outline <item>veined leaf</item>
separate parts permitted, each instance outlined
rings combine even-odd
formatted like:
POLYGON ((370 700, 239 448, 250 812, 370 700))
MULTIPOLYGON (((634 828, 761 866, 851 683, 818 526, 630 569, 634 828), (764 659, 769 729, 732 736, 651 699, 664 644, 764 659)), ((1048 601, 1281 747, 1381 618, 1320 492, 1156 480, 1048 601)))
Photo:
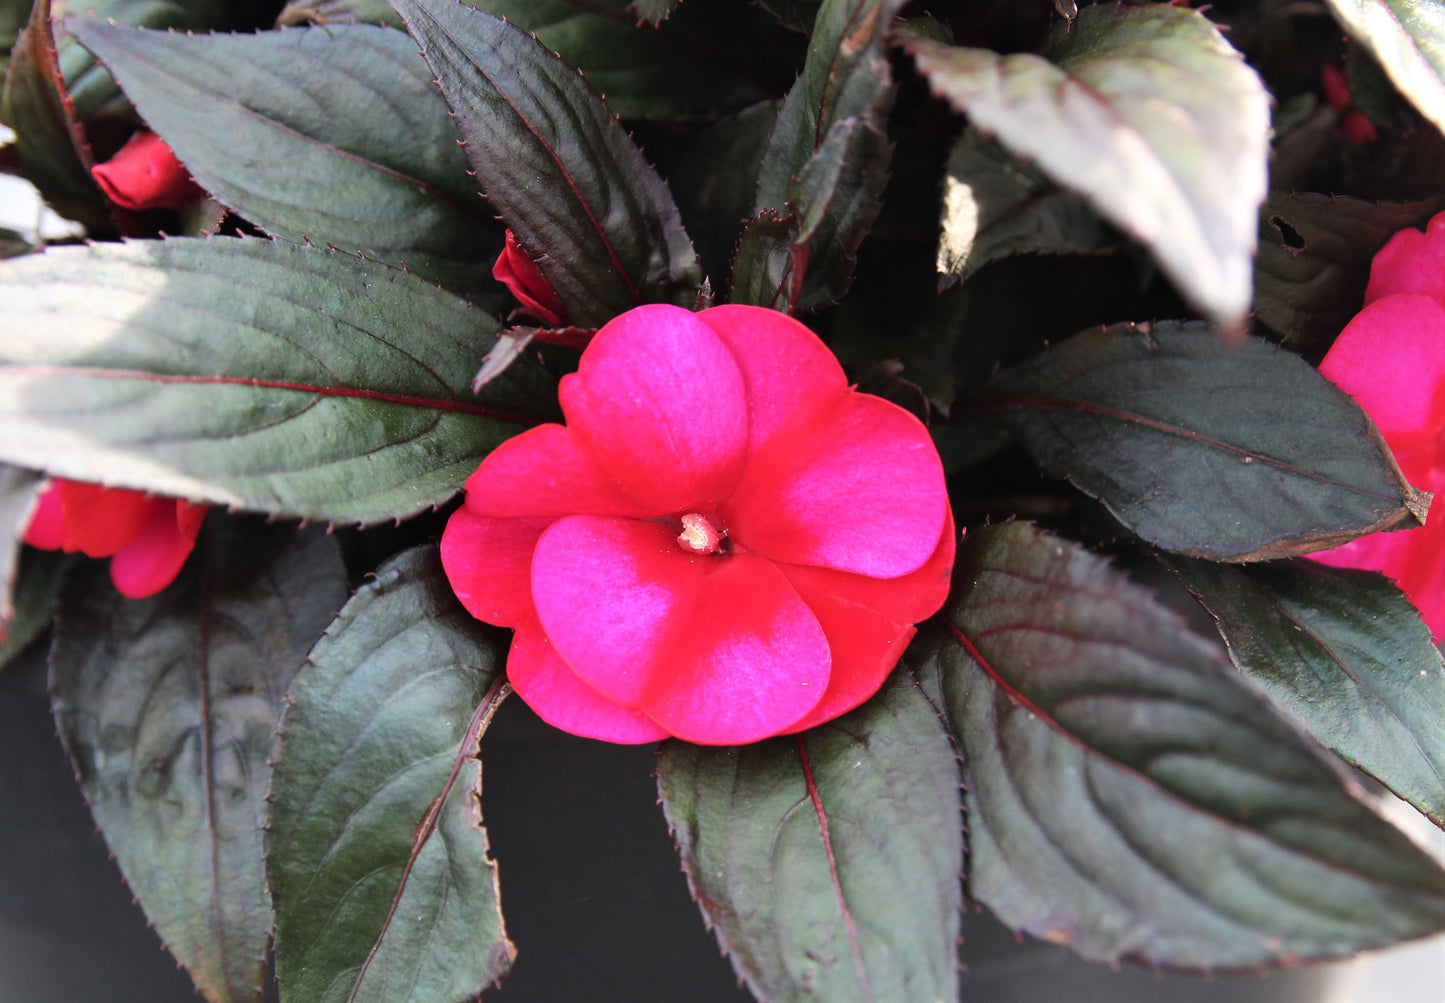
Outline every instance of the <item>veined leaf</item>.
POLYGON ((541 270, 576 326, 597 327, 640 302, 669 302, 693 308, 702 278, 698 261, 666 185, 599 98, 573 70, 518 27, 452 0, 393 0, 438 79, 465 142, 466 154, 486 195, 541 270))
POLYGON ((1266 192, 1270 98, 1256 74, 1200 12, 1179 6, 1100 4, 1085 7, 1073 23, 1060 22, 1043 55, 1006 55, 916 38, 905 43, 933 90, 1015 154, 1031 159, 1053 180, 1083 195, 1103 217, 1143 242, 1185 297, 1220 323, 1239 324, 1249 310, 1258 207, 1266 192))
POLYGON ((1199 968, 1235 968, 1343 955, 1445 930, 1445 870, 1364 804, 1307 741, 1237 679, 1218 648, 1189 631, 1182 620, 1097 557, 1021 522, 971 530, 961 547, 944 627, 906 656, 947 714, 965 753, 970 892, 1009 925, 1070 946, 1087 958, 1199 968))
POLYGON ((1445 6, 1437 0, 1327 0, 1328 7, 1350 35, 1371 52, 1394 84, 1427 120, 1445 133, 1445 6))
POLYGON ((147 123, 168 143, 199 183, 223 204, 273 235, 331 244, 435 278, 452 288, 471 289, 490 283, 490 268, 501 249, 501 236, 455 141, 456 128, 413 41, 401 32, 368 25, 332 25, 321 31, 291 30, 244 35, 191 35, 137 30, 93 20, 71 22, 74 36, 103 59, 147 123))
POLYGON ((57 723, 95 818, 131 888, 160 935, 211 1003, 252 1001, 259 996, 273 919, 263 871, 260 823, 265 779, 284 693, 309 648, 345 598, 344 573, 336 540, 319 529, 305 532, 211 512, 187 571, 168 590, 147 600, 127 600, 112 588, 104 562, 88 562, 71 576, 63 597, 52 654, 51 686, 57 723))
POLYGON ((533 422, 523 410, 550 417, 555 390, 538 366, 521 361, 474 399, 468 385, 495 338, 496 320, 416 276, 324 249, 249 239, 212 238, 58 249, 5 264, 0 283, 0 459, 65 476, 313 520, 370 523, 410 516, 451 498, 487 451, 533 422))
POLYGON ((277 912, 277 973, 286 1002, 375 1001, 379 1003, 449 1003, 472 1000, 505 973, 515 953, 504 933, 496 880, 480 815, 479 739, 506 690, 501 672, 506 640, 471 617, 457 602, 432 545, 406 551, 382 567, 337 616, 289 694, 269 796, 267 870, 277 912))
POLYGON ((1334 568, 1306 559, 1243 568, 1175 558, 1165 562, 1215 617, 1235 665, 1318 740, 1445 827, 1445 666, 1417 610, 1393 583, 1378 573, 1334 568))
POLYGON ((660 748, 658 775, 663 808, 675 835, 693 894, 737 971, 758 998, 774 1001, 952 1001, 958 996, 955 950, 961 901, 956 876, 962 854, 957 763, 937 717, 906 673, 900 673, 871 701, 849 715, 799 735, 737 748, 706 748, 670 740, 660 748))
POLYGON ((1079 335, 992 380, 971 405, 1021 438, 1047 474, 1064 477, 1103 504, 1132 531, 1166 550, 1218 560, 1251 561, 1284 557, 1334 546, 1370 532, 1421 525, 1431 497, 1409 486, 1375 427, 1354 402, 1299 357, 1256 338, 1227 339, 1205 325, 1168 322, 1150 326, 1119 325, 1079 335))

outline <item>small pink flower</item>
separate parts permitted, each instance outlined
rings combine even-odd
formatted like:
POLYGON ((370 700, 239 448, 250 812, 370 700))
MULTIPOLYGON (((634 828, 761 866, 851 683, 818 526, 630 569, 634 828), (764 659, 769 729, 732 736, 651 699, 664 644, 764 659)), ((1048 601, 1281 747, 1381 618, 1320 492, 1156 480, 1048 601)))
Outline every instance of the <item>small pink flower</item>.
POLYGON ((1321 88, 1327 102, 1333 110, 1339 114, 1339 128, 1342 135, 1354 144, 1362 146, 1375 142, 1379 137, 1377 129, 1365 115, 1355 109, 1346 76, 1338 67, 1326 64, 1321 69, 1321 88))
MULTIPOLYGON (((1411 228, 1395 234, 1374 258, 1363 310, 1347 325, 1321 363, 1320 371, 1356 400, 1376 424, 1396 456, 1406 477, 1413 483, 1437 494, 1445 489, 1445 335, 1445 216, 1444 212, 1431 220, 1425 233, 1411 228)), ((1445 523, 1438 497, 1426 525, 1413 530, 1374 534, 1311 557, 1333 566, 1376 569, 1392 577, 1418 607, 1435 637, 1445 636, 1445 523)))
POLYGON ((940 460, 922 423, 894 404, 852 390, 833 354, 803 324, 768 309, 727 305, 695 314, 667 304, 631 309, 602 328, 559 390, 567 425, 545 424, 510 440, 488 456, 467 483, 465 503, 450 519, 441 543, 445 572, 464 606, 482 620, 516 629, 507 669, 513 687, 542 718, 574 734, 616 742, 646 742, 670 735, 705 744, 738 744, 812 727, 860 705, 880 688, 921 621, 946 599, 956 540, 940 460))
POLYGON ((523 310, 553 328, 565 327, 568 323, 566 310, 540 270, 517 241, 513 232, 509 228, 506 232, 504 249, 493 268, 493 277, 505 285, 522 305, 523 310))
POLYGON ((129 598, 144 598, 165 589, 176 577, 192 549, 207 510, 206 506, 169 498, 151 496, 135 491, 57 478, 42 495, 23 538, 24 542, 40 549, 80 552, 95 558, 111 557, 110 573, 117 590, 129 598))
POLYGON ((134 211, 182 208, 204 197, 206 193, 192 180, 186 169, 163 140, 149 130, 141 130, 133 135, 110 160, 93 168, 92 175, 108 199, 117 206, 134 211))

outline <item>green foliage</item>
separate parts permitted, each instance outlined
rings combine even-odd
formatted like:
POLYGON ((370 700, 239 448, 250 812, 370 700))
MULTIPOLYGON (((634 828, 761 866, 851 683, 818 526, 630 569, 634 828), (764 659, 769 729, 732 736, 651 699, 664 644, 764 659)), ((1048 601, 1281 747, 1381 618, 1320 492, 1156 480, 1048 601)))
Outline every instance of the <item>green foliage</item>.
POLYGON ((1445 133, 1445 7, 1436 0, 1326 0, 1328 8, 1349 34, 1372 54, 1398 89, 1426 119, 1445 133))
POLYGON ((910 678, 900 672, 878 698, 848 716, 793 738, 780 738, 741 748, 713 749, 669 740, 660 748, 658 778, 664 811, 674 832, 694 896, 740 976, 759 999, 793 1001, 953 1000, 958 993, 955 953, 961 898, 956 876, 961 852, 958 780, 955 757, 936 715, 910 678))
POLYGON ((16 613, 13 597, 21 551, 20 538, 24 533, 39 495, 42 478, 35 472, 0 464, 0 633, 4 632, 16 613))
POLYGON ((44 632, 51 624, 57 598, 67 575, 78 560, 72 555, 27 549, 20 557, 13 586, 9 590, 10 616, 0 626, 0 670, 44 632))

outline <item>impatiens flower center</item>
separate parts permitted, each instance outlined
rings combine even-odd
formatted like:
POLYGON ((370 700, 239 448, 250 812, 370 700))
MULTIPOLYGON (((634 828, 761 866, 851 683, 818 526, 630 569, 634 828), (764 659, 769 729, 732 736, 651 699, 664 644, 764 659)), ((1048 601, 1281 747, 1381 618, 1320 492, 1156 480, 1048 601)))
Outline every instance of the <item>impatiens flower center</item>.
POLYGON ((682 530, 676 540, 685 550, 700 554, 714 554, 720 552, 723 536, 707 517, 698 513, 689 513, 681 516, 682 530))

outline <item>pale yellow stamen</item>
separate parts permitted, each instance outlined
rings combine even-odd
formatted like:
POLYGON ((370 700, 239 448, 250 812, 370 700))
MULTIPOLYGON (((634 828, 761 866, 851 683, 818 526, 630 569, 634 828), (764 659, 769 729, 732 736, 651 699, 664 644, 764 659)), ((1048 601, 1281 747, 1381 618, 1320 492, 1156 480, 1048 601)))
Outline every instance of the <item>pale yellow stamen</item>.
POLYGON ((679 544, 684 548, 697 554, 712 554, 719 552, 721 541, 721 534, 704 515, 689 512, 681 517, 682 531, 677 538, 679 544))

